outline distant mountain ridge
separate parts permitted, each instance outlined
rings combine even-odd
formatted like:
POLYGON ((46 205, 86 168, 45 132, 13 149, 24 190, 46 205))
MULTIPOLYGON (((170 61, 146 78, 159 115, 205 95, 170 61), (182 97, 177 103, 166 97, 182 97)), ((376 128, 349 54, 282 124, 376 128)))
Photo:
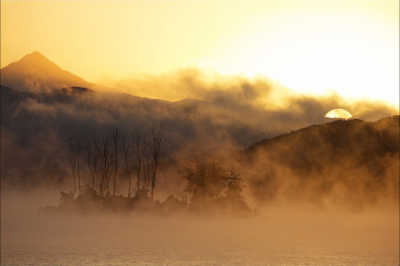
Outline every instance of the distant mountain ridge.
MULTIPOLYGON (((160 167, 157 193, 176 194, 182 193, 184 181, 177 172, 180 168, 194 161, 216 162, 226 169, 235 169, 244 179, 247 187, 245 197, 251 197, 261 204, 268 204, 282 199, 292 201, 308 201, 318 204, 325 200, 355 207, 373 203, 399 202, 399 116, 388 117, 374 122, 366 122, 358 119, 315 124, 281 135, 267 135, 268 128, 257 122, 251 124, 228 115, 225 109, 218 109, 216 105, 200 101, 178 103, 137 97, 120 93, 99 93, 89 89, 78 87, 63 88, 49 93, 19 92, 1 85, 1 148, 2 157, 1 164, 3 185, 14 187, 31 188, 45 184, 60 186, 71 181, 68 143, 71 138, 84 142, 95 137, 100 138, 116 127, 129 139, 131 130, 137 128, 148 132, 153 125, 165 124, 167 132, 162 147, 163 162, 160 167)), ((126 177, 121 169, 120 183, 126 182, 126 177)))
MULTIPOLYGON (((399 126, 399 116, 397 115, 391 117, 382 118, 374 122, 366 122, 360 119, 340 120, 340 119, 320 125, 313 125, 285 134, 269 139, 262 140, 252 145, 245 149, 246 154, 247 153, 255 152, 257 150, 268 150, 273 149, 272 146, 278 143, 288 143, 284 145, 289 145, 297 139, 300 138, 307 141, 307 147, 312 148, 320 147, 326 143, 330 143, 344 147, 347 145, 353 145, 364 140, 362 137, 362 131, 368 132, 375 141, 383 140, 382 144, 384 148, 394 152, 398 151, 399 147, 399 143, 396 137, 399 137, 394 130, 399 126), (386 142, 390 140, 390 144, 386 142)), ((373 139, 367 138, 371 141, 373 139)))
POLYGON ((313 125, 282 135, 260 141, 250 146, 237 156, 236 160, 242 164, 245 170, 244 174, 251 176, 249 182, 252 193, 260 202, 271 201, 283 196, 289 198, 296 194, 297 200, 304 199, 314 202, 320 202, 325 198, 348 205, 361 207, 368 203, 381 203, 387 200, 393 203, 399 200, 399 157, 400 153, 399 116, 394 116, 381 119, 375 122, 367 122, 356 119, 344 121, 338 120, 318 125, 313 125))
POLYGON ((113 89, 98 85, 88 82, 80 77, 62 69, 39 52, 37 51, 24 56, 23 58, 16 62, 11 63, 0 70, 1 78, 1 85, 9 87, 18 91, 43 92, 49 92, 67 87, 82 87, 105 91, 113 91, 113 89))
MULTIPOLYGON (((328 103, 315 99, 293 101, 299 110, 289 108, 276 110, 265 110, 242 104, 241 99, 233 99, 227 105, 222 101, 209 101, 186 99, 176 102, 143 98, 115 91, 103 94, 95 90, 96 86, 62 69, 39 53, 35 52, 1 70, 1 163, 3 184, 26 188, 47 183, 58 185, 70 182, 70 172, 68 143, 71 138, 83 141, 96 137, 100 138, 116 127, 127 137, 136 128, 148 133, 152 126, 165 125, 167 133, 163 144, 162 157, 166 166, 160 173, 160 186, 170 193, 176 194, 181 192, 178 169, 193 160, 215 160, 227 169, 234 167, 245 179, 249 194, 260 202, 269 202, 282 197, 287 198, 296 197, 318 202, 329 195, 335 195, 335 200, 344 201, 351 199, 354 204, 377 201, 385 197, 399 198, 399 116, 388 117, 374 122, 366 122, 358 119, 328 122, 325 116, 328 103)), ((370 105, 365 115, 387 116, 379 105, 370 105)))

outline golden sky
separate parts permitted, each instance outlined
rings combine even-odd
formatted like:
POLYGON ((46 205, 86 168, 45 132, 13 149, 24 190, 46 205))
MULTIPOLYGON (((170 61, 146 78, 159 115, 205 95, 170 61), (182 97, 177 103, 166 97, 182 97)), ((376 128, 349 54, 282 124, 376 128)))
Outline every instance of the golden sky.
POLYGON ((285 86, 298 91, 321 94, 327 91, 335 91, 346 97, 365 97, 371 99, 383 99, 398 105, 399 93, 399 1, 112 1, 1 1, 1 68, 29 53, 39 51, 62 68, 92 82, 121 79, 133 74, 158 74, 170 72, 190 66, 212 68, 222 73, 252 76, 260 74, 278 81, 285 86))

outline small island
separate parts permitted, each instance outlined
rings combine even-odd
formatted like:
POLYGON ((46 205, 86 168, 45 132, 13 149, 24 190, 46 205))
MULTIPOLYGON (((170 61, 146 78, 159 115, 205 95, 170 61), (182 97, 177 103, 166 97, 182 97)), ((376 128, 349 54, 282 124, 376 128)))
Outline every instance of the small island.
POLYGON ((81 160, 83 148, 79 140, 74 143, 71 137, 70 144, 70 161, 74 186, 74 190, 69 192, 60 192, 60 203, 58 207, 48 206, 38 209, 42 213, 74 213, 79 214, 102 213, 150 213, 162 215, 170 215, 174 213, 183 213, 208 216, 217 214, 239 216, 250 216, 260 214, 256 208, 253 212, 241 194, 244 187, 243 178, 233 170, 227 170, 215 163, 195 162, 188 165, 179 170, 179 174, 186 180, 186 185, 182 191, 191 195, 189 199, 185 195, 180 199, 171 195, 163 202, 154 199, 154 192, 160 155, 161 144, 165 128, 161 126, 157 132, 154 127, 150 140, 142 136, 139 130, 134 130, 131 134, 132 139, 129 143, 116 129, 101 138, 101 142, 96 139, 91 141, 87 140, 85 145, 86 153, 86 167, 91 178, 83 178, 81 160), (118 195, 117 183, 119 165, 118 160, 121 156, 121 151, 125 167, 125 173, 128 179, 128 196, 118 195), (133 176, 136 177, 136 188, 132 189, 133 176), (120 138, 123 141, 118 150, 120 138), (76 191, 78 194, 75 198, 76 191))
POLYGON ((257 210, 252 211, 241 194, 243 187, 243 179, 232 170, 227 171, 213 162, 211 164, 199 162, 183 168, 180 173, 186 178, 187 182, 184 192, 190 193, 193 196, 188 200, 186 196, 179 199, 171 195, 163 202, 151 199, 148 194, 148 190, 144 188, 137 190, 133 197, 128 197, 120 195, 111 195, 109 192, 104 195, 90 187, 86 187, 85 191, 75 198, 73 192, 60 192, 60 204, 58 207, 46 206, 38 210, 43 213, 69 213, 79 214, 102 213, 150 213, 164 216, 179 213, 209 216, 220 214, 224 215, 241 216, 251 216, 259 214, 257 210))

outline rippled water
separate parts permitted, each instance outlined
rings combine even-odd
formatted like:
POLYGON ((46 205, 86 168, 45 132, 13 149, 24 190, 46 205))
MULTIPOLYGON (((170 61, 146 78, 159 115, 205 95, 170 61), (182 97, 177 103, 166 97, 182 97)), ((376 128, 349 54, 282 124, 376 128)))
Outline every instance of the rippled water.
POLYGON ((39 217, 35 215, 29 218, 24 215, 27 219, 13 219, 2 223, 1 249, 1 265, 386 265, 399 265, 399 248, 398 219, 381 219, 376 216, 358 216, 354 218, 335 216, 338 220, 322 215, 314 217, 299 218, 295 215, 284 217, 268 216, 254 220, 234 219, 199 219, 179 217, 173 218, 123 216, 109 217, 39 217), (352 222, 343 222, 345 218, 352 222))

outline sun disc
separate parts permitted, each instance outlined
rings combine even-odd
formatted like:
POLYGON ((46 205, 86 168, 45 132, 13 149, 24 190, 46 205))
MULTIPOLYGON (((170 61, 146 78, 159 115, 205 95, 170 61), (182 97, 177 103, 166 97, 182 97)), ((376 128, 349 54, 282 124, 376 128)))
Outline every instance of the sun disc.
POLYGON ((352 117, 352 115, 347 111, 343 109, 337 108, 339 109, 334 109, 328 112, 325 116, 325 117, 330 118, 337 118, 346 119, 346 120, 352 117))

